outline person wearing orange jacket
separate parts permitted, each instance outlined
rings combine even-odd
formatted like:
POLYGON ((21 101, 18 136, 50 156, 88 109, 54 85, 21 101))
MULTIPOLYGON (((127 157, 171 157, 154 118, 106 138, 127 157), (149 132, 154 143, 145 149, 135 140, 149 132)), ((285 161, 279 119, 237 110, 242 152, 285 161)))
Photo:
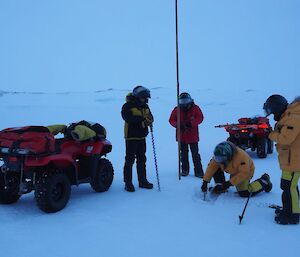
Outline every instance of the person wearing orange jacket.
POLYGON ((276 142, 276 146, 280 167, 282 171, 281 182, 280 186, 282 190, 282 209, 276 209, 275 223, 286 225, 287 224, 298 224, 300 211, 299 202, 299 192, 298 183, 300 176, 300 97, 296 98, 290 105, 282 95, 271 95, 266 101, 263 108, 267 116, 274 114, 274 120, 277 122, 273 131, 269 134, 269 138, 275 142, 276 142))
MULTIPOLYGON (((199 135, 198 126, 202 123, 204 118, 201 110, 199 106, 194 103, 194 101, 188 93, 185 92, 180 94, 179 98, 180 120, 180 140, 181 158, 182 172, 182 176, 189 176, 189 167, 188 152, 190 148, 194 165, 194 173, 196 177, 203 178, 203 170, 201 161, 201 157, 199 153, 199 149, 198 145, 199 139, 199 135)), ((175 107, 170 115, 169 122, 172 126, 176 128, 176 139, 178 142, 177 133, 177 107, 175 107)))
POLYGON ((232 143, 228 141, 219 143, 214 150, 214 155, 209 163, 203 178, 203 182, 201 188, 204 193, 208 190, 208 184, 213 177, 216 184, 212 191, 214 193, 219 194, 227 191, 228 187, 235 186, 239 195, 242 197, 247 197, 251 194, 253 196, 263 191, 270 192, 272 188, 272 184, 269 176, 267 173, 263 174, 260 178, 250 183, 250 181, 254 174, 255 167, 253 162, 249 155, 243 150, 232 143), (230 179, 225 182, 225 177, 224 172, 230 174, 230 179))

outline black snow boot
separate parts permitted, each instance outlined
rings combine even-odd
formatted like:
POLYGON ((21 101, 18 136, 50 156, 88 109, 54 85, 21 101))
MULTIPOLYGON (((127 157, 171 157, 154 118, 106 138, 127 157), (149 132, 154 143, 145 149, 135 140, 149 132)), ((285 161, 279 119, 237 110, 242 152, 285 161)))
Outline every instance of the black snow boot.
POLYGON ((203 169, 200 169, 200 171, 195 171, 195 177, 203 178, 204 174, 203 169))
POLYGON ((278 207, 275 209, 275 213, 277 216, 283 213, 283 211, 282 207, 278 207))
POLYGON ((188 176, 189 174, 189 172, 187 171, 182 171, 181 176, 188 176))
POLYGON ((139 185, 140 188, 151 189, 153 188, 153 184, 147 181, 147 180, 143 182, 138 183, 140 184, 139 185))
POLYGON ((271 183, 269 175, 266 173, 262 175, 259 180, 261 183, 265 192, 270 192, 272 189, 272 183, 271 183))
POLYGON ((202 178, 203 178, 204 174, 202 173, 195 173, 195 177, 202 178))
POLYGON ((135 188, 133 184, 131 183, 126 183, 125 186, 125 190, 129 192, 135 192, 135 188))
POLYGON ((293 214, 287 215, 282 212, 281 212, 276 216, 275 217, 275 222, 279 224, 285 225, 292 224, 299 224, 299 214, 293 214))
POLYGON ((204 174, 203 168, 201 162, 200 163, 200 164, 198 168, 195 167, 194 171, 195 177, 203 178, 204 174))

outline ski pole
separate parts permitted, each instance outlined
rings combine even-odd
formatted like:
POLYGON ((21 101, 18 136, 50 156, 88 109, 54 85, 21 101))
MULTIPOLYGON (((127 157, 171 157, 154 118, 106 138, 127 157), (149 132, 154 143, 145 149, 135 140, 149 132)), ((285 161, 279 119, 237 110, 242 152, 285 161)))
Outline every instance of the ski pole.
POLYGON ((242 215, 239 215, 239 223, 240 225, 244 216, 244 214, 246 210, 249 200, 252 195, 252 191, 250 191, 249 195, 246 202, 245 206, 243 210, 242 215))
POLYGON ((151 135, 153 150, 154 160, 155 164, 156 174, 158 189, 160 191, 161 191, 160 188, 160 183, 158 171, 157 161, 156 154, 155 144, 153 132, 153 126, 151 123, 150 128, 151 135))

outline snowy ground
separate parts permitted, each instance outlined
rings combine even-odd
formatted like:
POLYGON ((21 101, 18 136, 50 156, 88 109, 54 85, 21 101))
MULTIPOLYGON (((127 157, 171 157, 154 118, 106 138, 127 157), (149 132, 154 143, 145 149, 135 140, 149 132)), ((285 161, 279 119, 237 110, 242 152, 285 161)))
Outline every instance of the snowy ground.
MULTIPOLYGON (((162 191, 158 192, 157 187, 151 191, 139 189, 134 193, 125 192, 123 188, 122 171, 124 156, 123 123, 120 114, 120 109, 123 103, 127 90, 108 89, 102 92, 84 93, 44 94, 22 93, 3 93, 0 102, 1 109, 7 119, 1 121, 1 128, 20 125, 66 123, 81 119, 91 120, 100 122, 108 129, 108 137, 113 143, 113 152, 107 156, 112 162, 115 169, 115 177, 112 187, 108 192, 96 195, 88 185, 73 187, 70 201, 65 209, 55 214, 45 214, 37 208, 32 194, 23 196, 18 203, 0 207, 1 228, 0 233, 1 257, 34 256, 46 257, 87 256, 185 256, 293 256, 299 251, 298 244, 299 226, 279 226, 273 222, 274 212, 266 206, 270 203, 280 204, 280 191, 279 187, 280 175, 276 153, 265 159, 257 159, 255 154, 249 153, 253 158, 256 166, 255 179, 267 170, 270 174, 274 185, 274 190, 268 194, 262 194, 250 200, 242 225, 237 224, 245 202, 234 193, 234 189, 222 196, 215 202, 204 202, 200 192, 201 180, 191 175, 179 181, 177 175, 177 146, 174 140, 175 132, 168 122, 168 118, 175 102, 168 96, 173 93, 173 89, 165 87, 152 89, 150 104, 155 116, 155 136, 162 191), (288 250, 282 246, 289 244, 288 250)), ((205 120, 200 129, 201 138, 200 149, 204 166, 209 162, 214 145, 225 139, 227 135, 223 129, 216 129, 212 126, 220 123, 235 122, 239 117, 256 115, 262 112, 262 104, 270 93, 269 89, 251 89, 228 91, 205 89, 193 89, 191 93, 204 112, 205 120)), ((156 184, 155 173, 150 137, 148 137, 148 179, 156 184)), ((277 90, 291 101, 296 93, 296 88, 277 90)), ((135 176, 134 181, 137 186, 137 180, 135 176)))
MULTIPOLYGON (((204 202, 200 193, 201 180, 191 176, 177 180, 177 148, 174 129, 168 123, 169 115, 175 104, 176 94, 174 0, 114 0, 106 1, 90 0, 12 1, 0 1, 0 108, 1 112, 0 129, 24 125, 44 125, 73 122, 83 119, 100 122, 107 128, 109 138, 114 146, 108 157, 115 168, 115 178, 112 186, 108 192, 96 195, 88 185, 73 187, 70 201, 63 211, 53 214, 45 214, 37 208, 32 194, 22 197, 17 204, 6 206, 0 205, 0 257, 194 257, 198 256, 247 257, 264 257, 295 256, 300 253, 298 245, 300 226, 279 226, 273 222, 274 212, 266 206, 270 203, 280 204, 281 191, 279 187, 280 175, 276 153, 263 160, 250 153, 256 165, 255 179, 268 170, 274 185, 272 192, 251 199, 242 225, 237 224, 246 200, 237 197, 233 189, 213 203, 204 202), (150 103, 155 119, 154 130, 162 192, 138 189, 131 194, 124 191, 122 173, 124 157, 123 121, 119 112, 127 94, 137 83, 151 88, 152 96, 150 103)), ((283 94, 290 101, 299 94, 300 44, 300 2, 296 0, 253 0, 249 1, 223 0, 185 0, 179 1, 179 46, 181 90, 190 92, 203 111, 205 119, 200 128, 200 148, 204 167, 209 162, 215 144, 226 139, 227 135, 223 129, 215 129, 214 125, 229 122, 236 122, 238 118, 262 114, 262 105, 268 96, 275 93, 283 94)), ((151 140, 149 135, 147 169, 150 182, 156 182, 151 140)), ((137 186, 136 175, 134 181, 137 186)))

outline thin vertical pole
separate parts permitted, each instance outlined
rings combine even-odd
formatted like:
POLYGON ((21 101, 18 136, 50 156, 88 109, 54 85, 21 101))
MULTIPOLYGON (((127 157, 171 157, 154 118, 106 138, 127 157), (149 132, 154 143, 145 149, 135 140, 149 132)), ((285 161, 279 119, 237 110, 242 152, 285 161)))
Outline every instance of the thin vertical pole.
POLYGON ((160 183, 158 171, 158 166, 157 164, 156 151, 154 137, 153 129, 153 125, 151 123, 150 127, 151 137, 152 141, 153 151, 155 166, 156 174, 158 189, 158 191, 161 191, 160 187, 160 183))
POLYGON ((176 65, 177 83, 177 130, 178 150, 178 176, 180 181, 181 179, 181 157, 180 150, 181 152, 180 135, 180 118, 179 99, 180 88, 179 79, 179 69, 178 44, 178 0, 175 0, 175 10, 176 28, 176 65))

